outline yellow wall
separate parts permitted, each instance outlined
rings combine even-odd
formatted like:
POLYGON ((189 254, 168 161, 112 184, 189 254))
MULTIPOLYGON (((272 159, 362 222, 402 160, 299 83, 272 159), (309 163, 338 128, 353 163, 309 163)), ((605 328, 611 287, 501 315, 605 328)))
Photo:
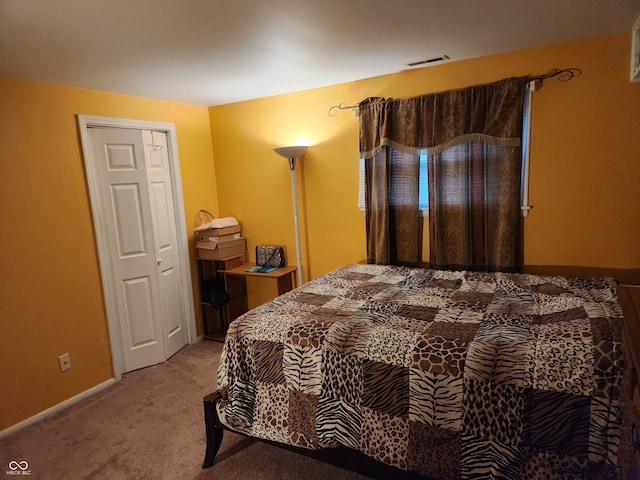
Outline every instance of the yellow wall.
POLYGON ((194 229, 196 209, 205 207, 217 212, 217 196, 207 107, 203 107, 30 82, 0 77, 0 375, 2 390, 0 397, 0 430, 8 427, 103 382, 112 377, 110 350, 90 208, 77 125, 76 113, 174 123, 176 127, 188 230, 194 229), (67 352, 71 355, 72 368, 63 374, 59 372, 57 356, 67 352))
MULTIPOLYGON (((630 33, 622 33, 419 69, 318 89, 210 108, 211 124, 221 210, 241 220, 251 249, 259 243, 285 243, 291 265, 296 261, 288 164, 271 150, 276 146, 295 144, 299 138, 307 138, 312 145, 305 156, 298 177, 303 224, 303 262, 309 279, 347 263, 365 259, 365 220, 356 207, 358 180, 358 120, 351 111, 339 111, 335 117, 328 116, 328 108, 339 103, 354 104, 369 96, 404 97, 494 81, 505 77, 544 73, 553 68, 577 67, 584 73, 567 84, 548 79, 533 100, 530 201, 534 207, 525 223, 525 264, 636 269, 640 269, 640 136, 637 131, 640 108, 640 83, 629 83, 630 33)), ((260 303, 266 295, 259 288, 252 304, 260 303)), ((428 262, 428 244, 423 257, 428 262)))

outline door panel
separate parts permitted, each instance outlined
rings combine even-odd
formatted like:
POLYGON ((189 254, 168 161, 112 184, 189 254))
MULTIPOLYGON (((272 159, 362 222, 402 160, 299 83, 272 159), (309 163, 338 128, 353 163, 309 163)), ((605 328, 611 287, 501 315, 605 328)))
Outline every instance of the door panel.
POLYGON ((136 166, 136 160, 134 152, 133 145, 119 144, 114 144, 110 145, 105 145, 106 157, 109 171, 126 170, 135 170, 136 166))
MULTIPOLYGON (((182 313, 178 303, 170 297, 161 296, 164 325, 164 332, 170 343, 174 341, 182 342, 180 338, 184 332, 181 321, 182 313)), ((168 268, 161 272, 162 277, 161 284, 164 284, 166 288, 175 291, 180 287, 177 284, 178 277, 174 268, 168 268)))
POLYGON ((165 132, 143 131, 142 135, 145 146, 145 156, 150 194, 156 262, 159 273, 158 277, 161 305, 165 353, 167 359, 186 344, 186 315, 182 301, 181 282, 179 263, 179 251, 177 245, 177 236, 175 226, 175 215, 172 207, 173 203, 167 141, 165 132))
POLYGON ((118 242, 118 251, 120 259, 147 254, 143 229, 142 215, 140 201, 140 195, 138 185, 111 185, 111 206, 114 217, 114 225, 118 242))
POLYGON ((123 334, 127 342, 126 347, 129 351, 150 346, 157 343, 156 329, 153 323, 153 297, 151 293, 150 281, 149 277, 142 277, 140 278, 127 279, 122 282, 124 297, 126 303, 125 308, 127 315, 125 322, 128 328, 123 334))
POLYGON ((168 212, 169 207, 168 203, 168 196, 166 190, 166 184, 156 182, 150 184, 152 199, 152 204, 155 209, 154 222, 154 229, 158 245, 158 251, 163 252, 174 247, 171 242, 171 227, 169 223, 170 218, 168 212))

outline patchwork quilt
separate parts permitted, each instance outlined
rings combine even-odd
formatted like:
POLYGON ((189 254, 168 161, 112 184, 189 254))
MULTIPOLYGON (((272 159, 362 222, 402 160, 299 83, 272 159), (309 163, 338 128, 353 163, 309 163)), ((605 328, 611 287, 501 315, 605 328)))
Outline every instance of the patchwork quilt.
POLYGON ((618 419, 621 367, 621 330, 623 319, 613 279, 549 277, 520 274, 428 270, 393 266, 356 264, 342 267, 251 311, 231 323, 217 376, 223 399, 217 406, 221 421, 233 429, 257 437, 313 449, 345 445, 383 462, 436 479, 469 478, 541 479, 558 478, 615 478, 619 432, 618 419))

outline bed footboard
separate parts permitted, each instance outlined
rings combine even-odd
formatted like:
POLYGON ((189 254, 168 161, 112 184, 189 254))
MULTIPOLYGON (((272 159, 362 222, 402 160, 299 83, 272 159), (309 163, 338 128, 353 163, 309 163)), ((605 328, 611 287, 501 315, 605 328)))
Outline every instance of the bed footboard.
POLYGON ((219 449, 222 442, 224 430, 218 416, 216 408, 216 404, 222 397, 219 390, 203 397, 206 436, 206 448, 205 457, 202 468, 208 468, 212 466, 219 449))

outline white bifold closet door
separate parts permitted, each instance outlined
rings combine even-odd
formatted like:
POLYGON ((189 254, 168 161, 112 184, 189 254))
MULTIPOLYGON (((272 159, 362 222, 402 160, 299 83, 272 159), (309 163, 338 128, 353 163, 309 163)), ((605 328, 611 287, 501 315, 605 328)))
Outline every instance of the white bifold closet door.
POLYGON ((93 127, 88 130, 94 164, 99 180, 102 223, 106 228, 113 291, 117 299, 118 320, 125 372, 163 362, 187 344, 186 321, 182 293, 182 282, 177 243, 175 215, 166 134, 162 132, 122 128, 93 127))

